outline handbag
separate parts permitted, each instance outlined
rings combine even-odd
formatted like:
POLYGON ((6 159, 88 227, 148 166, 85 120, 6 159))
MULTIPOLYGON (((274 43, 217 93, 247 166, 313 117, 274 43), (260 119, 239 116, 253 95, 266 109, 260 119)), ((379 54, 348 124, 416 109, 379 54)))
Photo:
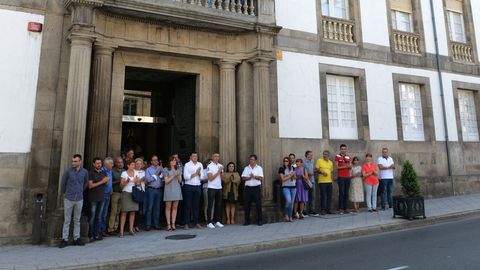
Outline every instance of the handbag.
POLYGON ((143 203, 145 195, 145 191, 144 190, 140 188, 140 189, 136 187, 132 187, 132 198, 134 202, 139 203, 143 203))
POLYGON ((312 189, 313 186, 310 180, 308 179, 304 179, 302 176, 302 183, 304 187, 305 190, 309 190, 312 189))

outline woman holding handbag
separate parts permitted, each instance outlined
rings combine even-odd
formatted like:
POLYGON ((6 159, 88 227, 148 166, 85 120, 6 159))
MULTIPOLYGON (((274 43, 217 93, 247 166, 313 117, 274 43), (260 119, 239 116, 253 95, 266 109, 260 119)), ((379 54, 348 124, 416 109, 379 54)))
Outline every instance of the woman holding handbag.
POLYGON ((282 168, 281 166, 278 171, 282 186, 282 192, 285 199, 285 204, 283 212, 284 216, 284 222, 292 222, 293 206, 295 200, 296 194, 297 189, 296 188, 295 172, 292 168, 289 163, 289 158, 284 156, 282 168))
POLYGON ((135 217, 135 212, 138 211, 139 207, 138 203, 135 202, 132 197, 132 192, 133 188, 136 188, 141 185, 141 181, 135 171, 135 161, 130 159, 127 163, 127 171, 122 172, 120 185, 122 189, 121 202, 120 230, 120 238, 124 238, 124 228, 126 220, 127 212, 129 216, 129 231, 131 235, 135 235, 134 227, 135 217))
POLYGON ((300 219, 304 218, 303 212, 305 205, 308 201, 308 190, 313 186, 309 179, 308 175, 308 171, 303 167, 303 163, 302 159, 296 159, 296 165, 294 177, 296 180, 296 188, 297 190, 296 195, 296 199, 294 207, 295 217, 300 219))
POLYGON ((177 162, 174 156, 170 156, 167 165, 163 170, 164 182, 165 184, 164 189, 164 193, 165 211, 167 223, 167 230, 172 231, 177 230, 175 226, 178 206, 179 201, 183 199, 182 194, 181 186, 182 180, 182 170, 177 168, 177 162))
POLYGON ((238 193, 239 187, 241 180, 240 176, 236 170, 236 165, 232 162, 227 163, 227 170, 222 176, 222 180, 224 187, 223 191, 223 195, 226 205, 226 224, 235 224, 235 205, 238 199, 238 193))

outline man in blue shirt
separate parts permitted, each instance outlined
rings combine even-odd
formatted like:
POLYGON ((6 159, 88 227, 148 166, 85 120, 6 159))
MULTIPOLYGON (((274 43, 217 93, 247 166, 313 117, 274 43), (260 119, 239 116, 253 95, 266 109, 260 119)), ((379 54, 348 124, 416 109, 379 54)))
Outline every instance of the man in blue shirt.
POLYGON ((160 230, 160 207, 163 200, 163 177, 162 173, 163 169, 162 166, 159 166, 159 160, 157 156, 153 155, 151 159, 151 166, 147 168, 145 172, 145 176, 147 184, 146 188, 147 202, 148 200, 146 215, 146 229, 148 232, 151 228, 152 222, 152 210, 153 212, 153 225, 156 230, 160 230))
POLYGON ((81 167, 82 156, 76 153, 72 158, 72 166, 65 171, 61 180, 61 191, 64 195, 64 219, 62 240, 58 248, 65 248, 68 244, 69 232, 72 215, 73 212, 74 226, 73 236, 75 245, 82 246, 84 245, 80 238, 80 220, 83 204, 83 193, 88 184, 88 171, 81 167))
POLYGON ((113 159, 111 157, 107 157, 104 161, 104 165, 102 169, 105 173, 109 179, 107 184, 105 185, 104 190, 104 197, 101 216, 100 226, 99 231, 104 237, 108 236, 107 233, 107 217, 111 199, 112 189, 112 170, 114 163, 113 164, 113 159))

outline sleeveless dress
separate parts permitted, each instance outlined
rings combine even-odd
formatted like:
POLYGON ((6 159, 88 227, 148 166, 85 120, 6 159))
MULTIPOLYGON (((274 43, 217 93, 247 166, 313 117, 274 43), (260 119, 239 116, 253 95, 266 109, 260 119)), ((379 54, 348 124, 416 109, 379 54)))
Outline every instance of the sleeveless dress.
MULTIPOLYGON (((173 178, 171 182, 168 184, 165 183, 164 188, 164 196, 163 200, 166 202, 171 201, 179 201, 183 199, 182 196, 182 192, 180 183, 178 181, 178 176, 173 178)), ((166 177, 170 177, 174 175, 179 171, 177 170, 172 170, 165 168, 163 170, 163 176, 166 177)))
POLYGON ((306 189, 305 188, 303 184, 303 172, 304 168, 300 169, 295 169, 295 173, 297 178, 296 181, 296 189, 297 187, 296 200, 298 202, 307 202, 308 200, 308 190, 306 189))
MULTIPOLYGON (((364 200, 363 188, 362 177, 360 176, 361 177, 357 177, 351 178, 351 182, 349 192, 349 198, 351 202, 363 202, 364 200)), ((357 174, 362 172, 362 167, 360 166, 356 166, 351 169, 351 175, 357 174)))

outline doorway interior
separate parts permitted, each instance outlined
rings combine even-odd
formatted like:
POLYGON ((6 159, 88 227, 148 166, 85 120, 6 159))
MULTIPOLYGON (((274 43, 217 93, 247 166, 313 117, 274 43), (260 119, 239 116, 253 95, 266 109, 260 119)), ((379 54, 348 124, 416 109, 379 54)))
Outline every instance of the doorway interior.
POLYGON ((181 160, 187 160, 189 153, 195 150, 195 101, 197 75, 193 74, 127 66, 125 70, 125 85, 123 103, 122 136, 121 144, 123 153, 128 149, 134 149, 136 156, 144 155, 148 162, 152 155, 156 154, 165 164, 171 154, 178 153, 181 160))

